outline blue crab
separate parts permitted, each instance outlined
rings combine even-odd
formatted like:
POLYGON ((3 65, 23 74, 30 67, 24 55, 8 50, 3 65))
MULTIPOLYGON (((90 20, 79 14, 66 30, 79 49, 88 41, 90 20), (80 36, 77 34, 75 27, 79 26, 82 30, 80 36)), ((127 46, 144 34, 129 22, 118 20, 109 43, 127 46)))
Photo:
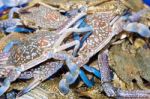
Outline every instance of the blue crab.
MULTIPOLYGON (((150 97, 150 90, 140 90, 130 91, 126 91, 119 89, 113 87, 111 83, 111 77, 108 62, 108 51, 104 51, 103 53, 99 55, 98 60, 99 60, 99 64, 102 64, 101 71, 101 76, 102 86, 107 95, 111 97, 131 97, 129 98, 134 97, 138 98, 142 97, 145 98, 146 96, 146 98, 150 97)), ((140 36, 148 38, 150 37, 150 31, 148 27, 140 23, 134 22, 140 19, 141 15, 146 12, 150 10, 145 11, 147 10, 142 10, 137 13, 127 17, 124 19, 123 17, 122 17, 115 21, 112 29, 116 29, 110 33, 114 33, 113 32, 116 34, 112 34, 110 35, 115 35, 122 31, 123 30, 127 30, 125 31, 131 32, 138 33, 140 36), (126 22, 124 23, 122 25, 122 22, 126 22), (127 21, 126 19, 127 18, 127 21)))
MULTIPOLYGON (((88 69, 87 68, 85 64, 89 62, 90 58, 103 49, 105 49, 114 36, 119 34, 120 33, 124 30, 130 32, 134 33, 133 32, 137 33, 142 36, 148 38, 150 37, 150 31, 148 27, 143 24, 137 22, 143 14, 150 10, 145 9, 133 14, 131 14, 125 13, 124 15, 120 17, 118 16, 115 17, 112 12, 98 12, 92 15, 88 15, 86 19, 87 24, 92 25, 94 30, 93 33, 87 38, 87 42, 84 43, 82 48, 80 49, 78 53, 78 57, 73 58, 73 60, 72 61, 78 65, 76 66, 83 67, 84 69, 88 69)), ((103 66, 101 70, 101 74, 102 86, 104 89, 104 90, 109 97, 120 97, 118 96, 125 97, 150 97, 149 92, 149 90, 143 91, 123 91, 118 89, 116 92, 115 88, 109 83, 111 78, 111 77, 108 71, 107 72, 108 68, 104 66, 108 64, 104 63, 107 61, 105 58, 107 54, 104 53, 105 57, 102 53, 102 64, 103 66)), ((60 89, 65 89, 63 90, 59 90, 64 93, 68 93, 69 92, 69 88, 66 87, 67 85, 68 87, 72 80, 68 81, 65 79, 68 75, 67 74, 63 77, 65 78, 61 80, 59 85, 60 89), (66 86, 61 86, 64 85, 66 86)), ((88 86, 92 86, 92 82, 88 81, 86 81, 88 86)), ((80 74, 81 72, 82 71, 78 72, 80 74)), ((72 77, 73 81, 75 78, 73 79, 72 77)))
MULTIPOLYGON (((100 77, 100 73, 98 72, 93 68, 86 65, 86 64, 90 59, 92 57, 101 50, 105 47, 106 47, 113 37, 122 31, 125 30, 139 33, 141 36, 148 37, 150 36, 149 33, 150 32, 148 28, 145 25, 138 23, 133 22, 139 20, 140 16, 141 13, 145 13, 147 11, 143 10, 139 12, 135 14, 126 16, 126 13, 124 16, 120 17, 115 17, 112 12, 109 12, 97 13, 93 15, 88 15, 86 19, 86 22, 92 26, 93 26, 94 30, 94 31, 87 39, 87 41, 79 51, 77 57, 69 58, 73 60, 68 62, 70 63, 67 64, 73 65, 71 64, 76 64, 78 67, 74 67, 72 66, 73 69, 70 69, 71 72, 67 72, 62 80, 60 81, 59 88, 62 93, 67 94, 69 91, 69 85, 71 84, 77 79, 78 75, 85 75, 83 71, 78 68, 79 67, 81 67, 93 73, 98 77, 100 77), (133 27, 137 28, 138 24, 139 25, 143 27, 133 31, 133 27), (101 45, 97 44, 97 42, 100 42, 101 45), (119 29, 117 26, 119 26, 120 25, 119 29), (111 25, 109 24, 111 21, 111 25), (98 33, 100 32, 101 34, 98 33), (74 72, 74 76, 73 74, 74 72)), ((122 95, 122 92, 128 96, 131 97, 133 97, 138 94, 141 94, 136 97, 143 97, 148 96, 149 91, 132 91, 134 92, 123 91, 118 90, 116 94, 115 91, 113 87, 108 84, 107 83, 107 78, 105 78, 105 74, 107 74, 108 73, 104 70, 106 69, 102 69, 102 82, 103 82, 102 86, 104 87, 104 91, 106 92, 109 97, 120 96, 124 97, 126 95, 122 95), (110 89, 108 88, 109 86, 110 88, 110 89)), ((89 87, 90 87, 93 85, 91 81, 90 82, 86 76, 81 76, 81 80, 82 78, 89 87)), ((30 87, 27 88, 29 89, 24 89, 21 93, 21 94, 26 92, 26 91, 30 89, 31 86, 35 86, 34 85, 32 82, 30 87)), ((59 45, 61 43, 55 43, 59 45)))
MULTIPOLYGON (((51 50, 47 48, 46 52, 40 57, 38 57, 38 60, 33 60, 29 61, 32 63, 26 63, 24 64, 20 63, 18 64, 24 67, 27 67, 27 68, 23 69, 25 70, 29 68, 29 67, 26 66, 32 66, 40 63, 52 57, 56 59, 65 60, 66 60, 66 63, 69 68, 70 72, 67 72, 64 77, 60 82, 59 86, 61 90, 59 90, 65 94, 69 92, 69 85, 71 84, 77 79, 78 75, 83 74, 83 73, 80 69, 80 67, 82 67, 87 70, 92 67, 89 67, 85 65, 90 59, 92 57, 106 46, 110 41, 113 37, 125 29, 126 30, 130 31, 134 30, 130 27, 136 27, 139 25, 143 27, 139 29, 135 31, 135 30, 132 32, 137 32, 141 35, 145 37, 149 37, 149 29, 145 26, 141 24, 136 24, 131 22, 137 21, 140 17, 139 15, 144 12, 146 11, 144 10, 141 11, 133 15, 129 15, 126 17, 124 17, 126 14, 120 18, 121 17, 115 17, 112 13, 112 12, 97 13, 92 16, 87 16, 87 23, 93 26, 94 27, 94 31, 87 40, 87 41, 79 51, 78 55, 77 57, 73 57, 65 52, 64 52, 60 54, 57 51, 59 50, 54 50, 58 53, 54 53, 48 50, 51 50), (97 44, 97 42, 100 42, 101 45, 97 44), (101 33, 103 34, 99 34, 99 30, 101 33), (144 30, 146 33, 146 34, 143 32, 144 30), (120 24, 120 27, 116 27, 119 26, 120 24), (97 38, 98 36, 98 39, 94 39, 97 38), (111 24, 108 23, 112 22, 111 23, 111 24), (50 57, 45 57, 48 56, 50 57)), ((105 90, 108 96, 114 96, 114 90, 110 90, 107 85, 107 81, 105 81, 105 72, 107 75, 107 72, 103 71, 102 72, 102 82, 103 82, 102 86, 104 86, 104 90, 105 90)), ((66 34, 62 31, 57 34, 63 34, 59 37, 63 37, 58 39, 58 42, 56 41, 54 48, 59 46, 64 39, 64 34, 65 35, 69 35, 67 32, 66 34)), ((14 69, 14 71, 10 72, 10 74, 16 74, 17 77, 14 77, 15 79, 12 79, 11 75, 7 78, 4 80, 9 83, 8 84, 8 85, 13 81, 18 77, 17 73, 14 69)), ((91 86, 92 85, 90 81, 86 78, 87 79, 80 77, 84 80, 86 80, 89 82, 85 83, 89 86, 91 86)), ((138 91, 143 93, 140 94, 140 96, 145 95, 143 96, 147 95, 147 92, 143 91, 138 91)), ((30 87, 20 92, 23 93, 30 89, 32 87, 30 87)), ((3 86, 2 89, 3 91, 3 87, 5 90, 9 87, 7 86, 3 86)), ((95 73, 95 75, 99 77, 100 74, 99 73, 95 73)), ((95 72, 94 69, 90 69, 90 72, 95 72)), ((135 95, 135 92, 129 94, 133 95, 131 94, 135 95)), ((120 94, 118 90, 117 96, 118 95, 120 94)), ((39 35, 38 33, 37 37, 39 35)), ((54 35, 49 35, 52 36, 54 35)))
MULTIPOLYGON (((0 90, 1 94, 3 94, 9 87, 11 82, 15 81, 19 76, 20 76, 21 72, 25 71, 47 60, 52 58, 60 60, 65 60, 67 65, 74 75, 76 74, 76 71, 73 69, 78 67, 70 63, 70 58, 73 57, 66 54, 62 51, 72 46, 75 46, 75 50, 77 49, 80 43, 78 40, 76 40, 66 44, 60 46, 59 44, 63 43, 62 42, 70 33, 75 32, 85 32, 94 30, 91 27, 87 26, 82 28, 78 28, 82 20, 80 21, 79 19, 85 16, 87 14, 83 11, 82 13, 82 11, 79 13, 75 16, 65 22, 64 25, 57 29, 57 30, 50 33, 48 32, 50 31, 39 31, 31 36, 31 34, 27 41, 16 48, 17 49, 11 50, 10 54, 6 63, 10 65, 14 66, 15 67, 11 69, 7 76, 8 76, 4 81, 0 90), (70 26, 74 25, 73 26, 73 27, 70 26), (77 23, 75 22, 78 21, 77 23), (5 84, 6 83, 8 84, 5 84)), ((41 79, 36 80, 39 81, 41 81, 41 79)), ((65 78, 68 79, 70 78, 65 78)), ((44 79, 46 79, 45 77, 44 79)), ((30 88, 32 88, 31 86, 30 88)), ((6 67, 7 69, 7 66, 6 67)), ((26 90, 25 91, 26 93, 26 90)))

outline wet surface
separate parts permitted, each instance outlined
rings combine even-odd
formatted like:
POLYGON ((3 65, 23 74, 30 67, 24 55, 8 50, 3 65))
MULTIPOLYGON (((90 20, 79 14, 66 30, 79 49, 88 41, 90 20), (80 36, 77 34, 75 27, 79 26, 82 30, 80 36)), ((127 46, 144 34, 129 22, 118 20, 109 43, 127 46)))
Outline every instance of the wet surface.
MULTIPOLYGON (((109 63, 111 68, 114 73, 113 84, 115 87, 119 87, 119 88, 132 90, 133 89, 145 89, 143 90, 150 88, 150 53, 149 40, 147 39, 142 38, 138 36, 129 37, 129 38, 124 40, 119 44, 109 46, 109 63)), ((41 83, 40 85, 21 97, 17 97, 17 99, 108 99, 108 98, 104 93, 102 90, 101 85, 101 81, 89 73, 85 72, 88 77, 88 78, 93 80, 94 78, 95 85, 91 88, 87 88, 87 86, 83 84, 83 83, 79 77, 78 81, 75 84, 71 86, 69 94, 65 95, 61 94, 58 88, 59 82, 62 78, 64 74, 57 76, 55 76, 41 83)), ((117 0, 110 0, 112 1, 106 0, 37 0, 33 0, 32 4, 30 4, 30 6, 34 4, 38 1, 45 3, 52 6, 52 7, 56 7, 58 11, 62 11, 69 10, 74 8, 78 8, 84 5, 89 6, 88 13, 95 13, 98 11, 104 12, 107 11, 112 11, 117 14, 127 9, 127 7, 133 10, 133 11, 137 11, 142 8, 146 6, 142 4, 140 4, 142 0, 137 0, 137 2, 128 0, 121 0, 122 2, 118 7, 117 0)), ((1 96, 0 99, 3 99, 7 97, 7 99, 15 99, 15 95, 21 90, 30 84, 29 83, 33 80, 18 80, 13 83, 12 83, 10 88, 9 89, 5 94, 6 95, 1 96)), ((8 35, 7 36, 2 33, 0 33, 0 53, 6 45, 10 42, 14 40, 18 40, 22 42, 26 40, 27 35, 30 35, 30 33, 28 34, 13 33, 8 35)), ((41 11, 37 17, 36 15, 37 11, 34 15, 28 17, 28 13, 25 13, 25 20, 29 19, 32 21, 35 15, 36 20, 34 20, 34 25, 32 24, 27 24, 27 26, 41 29, 42 28, 47 29, 51 28, 49 27, 49 23, 48 21, 43 19, 42 23, 41 25, 41 20, 37 20, 41 17, 42 13, 41 11), (45 21, 47 22, 46 27, 44 27, 45 25, 45 21)), ((88 63, 88 65, 92 66, 99 70, 97 62, 97 55, 95 55, 88 63)), ((141 22, 145 24, 146 25, 150 26, 150 13, 148 13, 148 14, 142 17, 141 22)), ((57 25, 55 24, 51 27, 55 29, 56 29, 58 25, 60 25, 60 20, 56 20, 58 21, 57 25)), ((66 20, 66 16, 65 18, 61 20, 62 21, 66 20)), ((24 16, 22 16, 22 20, 24 20, 24 16)), ((56 13, 57 16, 61 13, 56 13)), ((49 16, 50 19, 53 16, 49 16)), ((4 19, 6 18, 5 16, 4 19)), ((59 16, 58 19, 60 18, 59 16)), ((55 20, 58 18, 54 19, 55 20)))

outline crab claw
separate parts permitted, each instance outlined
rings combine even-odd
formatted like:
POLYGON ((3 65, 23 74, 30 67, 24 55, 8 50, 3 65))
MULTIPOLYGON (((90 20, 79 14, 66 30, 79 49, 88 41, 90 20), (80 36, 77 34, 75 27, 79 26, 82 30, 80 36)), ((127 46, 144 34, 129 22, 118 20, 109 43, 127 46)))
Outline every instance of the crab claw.
POLYGON ((131 98, 133 97, 134 98, 149 99, 150 97, 150 90, 141 90, 127 91, 119 89, 118 89, 117 92, 118 97, 131 98))
POLYGON ((11 83, 9 79, 10 78, 6 78, 2 84, 2 86, 0 88, 0 96, 4 94, 8 89, 10 87, 10 83, 11 83))
POLYGON ((149 28, 145 25, 140 23, 135 22, 131 23, 127 24, 128 25, 123 28, 123 29, 129 32, 133 32, 137 33, 142 36, 145 37, 149 38, 150 36, 150 32, 149 28))
POLYGON ((75 82, 78 76, 78 74, 74 76, 74 75, 69 72, 68 71, 65 75, 64 79, 61 80, 59 84, 59 88, 61 93, 65 94, 69 93, 69 85, 70 85, 75 82))
POLYGON ((62 94, 67 95, 65 94, 69 93, 69 85, 67 84, 65 79, 62 79, 59 83, 59 89, 62 94))
POLYGON ((76 80, 78 78, 80 69, 79 68, 78 66, 70 62, 69 58, 66 62, 67 62, 67 65, 70 71, 71 72, 67 72, 63 78, 59 83, 59 89, 62 94, 66 94, 69 93, 69 85, 73 84, 76 80))

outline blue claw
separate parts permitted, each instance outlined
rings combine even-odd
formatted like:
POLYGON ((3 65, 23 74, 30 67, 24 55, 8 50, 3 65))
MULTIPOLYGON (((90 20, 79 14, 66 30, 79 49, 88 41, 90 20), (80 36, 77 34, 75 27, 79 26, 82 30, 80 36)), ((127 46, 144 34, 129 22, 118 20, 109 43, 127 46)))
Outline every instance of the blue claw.
POLYGON ((69 91, 69 85, 73 84, 75 82, 79 75, 79 67, 71 62, 69 58, 66 60, 66 63, 68 67, 70 72, 67 72, 64 76, 64 78, 60 81, 59 86, 60 92, 64 94, 67 94, 69 91))
POLYGON ((101 75, 100 71, 94 68, 95 67, 89 67, 91 66, 84 65, 83 68, 89 72, 92 73, 97 77, 101 79, 101 75))
POLYGON ((124 30, 128 31, 129 32, 133 32, 137 33, 142 36, 145 37, 149 38, 150 36, 150 31, 148 27, 146 25, 139 23, 133 22, 135 23, 129 23, 125 28, 124 26, 124 30))
POLYGON ((13 46, 17 44, 20 44, 20 41, 15 40, 10 42, 4 47, 3 51, 4 53, 8 53, 13 46))
POLYGON ((69 85, 67 85, 65 79, 62 79, 59 83, 59 88, 60 92, 64 94, 65 96, 68 92, 69 94, 69 85))
POLYGON ((73 84, 76 80, 78 76, 78 74, 72 74, 69 72, 68 71, 65 75, 65 79, 62 79, 59 83, 59 88, 61 93, 66 94, 69 92, 69 85, 73 84))
POLYGON ((93 82, 89 80, 85 73, 81 70, 80 71, 80 76, 83 81, 88 87, 91 87, 95 84, 93 82))
POLYGON ((3 83, 1 87, 0 88, 0 96, 4 94, 8 89, 10 86, 10 82, 8 78, 6 78, 3 83))

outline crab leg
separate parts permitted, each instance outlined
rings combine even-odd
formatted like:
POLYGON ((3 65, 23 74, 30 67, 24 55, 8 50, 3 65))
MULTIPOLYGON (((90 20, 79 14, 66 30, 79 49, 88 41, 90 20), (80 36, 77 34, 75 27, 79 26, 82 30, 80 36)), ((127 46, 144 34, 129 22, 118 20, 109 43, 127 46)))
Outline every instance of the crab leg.
POLYGON ((130 98, 144 98, 149 99, 150 97, 150 90, 147 90, 143 91, 145 90, 141 90, 127 91, 119 89, 117 91, 117 97, 121 97, 130 98))
POLYGON ((64 76, 62 80, 61 80, 59 84, 59 88, 61 93, 66 94, 69 92, 69 85, 70 85, 75 82, 79 75, 80 69, 77 65, 72 62, 71 59, 66 57, 66 63, 68 67, 70 72, 67 72, 64 76))
POLYGON ((2 86, 0 89, 0 97, 3 93, 4 95, 4 91, 5 93, 9 87, 11 82, 10 83, 9 79, 5 79, 1 86, 2 86))
POLYGON ((149 27, 143 24, 135 22, 131 23, 128 24, 128 25, 123 28, 125 30, 129 32, 132 32, 137 33, 142 36, 145 37, 149 38, 150 36, 150 31, 149 27))
POLYGON ((111 83, 111 79, 110 70, 109 68, 107 58, 108 60, 108 52, 106 51, 104 52, 98 56, 98 65, 102 64, 101 71, 101 77, 102 85, 103 89, 107 95, 107 96, 112 97, 116 96, 116 94, 115 89, 111 83))
MULTIPOLYGON (((79 28, 79 29, 78 28, 71 28, 66 31, 66 35, 64 37, 66 37, 71 34, 72 32, 88 32, 88 31, 92 31, 92 28, 91 27, 83 27, 83 28, 79 28)), ((74 49, 74 52, 76 52, 80 46, 80 42, 78 40, 73 41, 72 43, 66 45, 62 45, 61 47, 60 45, 58 46, 57 47, 55 46, 55 48, 57 48, 58 51, 63 50, 63 49, 66 49, 66 47, 68 48, 68 46, 70 47, 70 46, 76 45, 74 49), (60 47, 59 46, 60 46, 60 47)), ((61 42, 64 38, 59 39, 61 42)), ((57 52, 57 51, 56 52, 57 52)))
MULTIPOLYGON (((100 71, 99 71, 93 67, 86 65, 84 65, 83 68, 87 71, 94 74, 96 77, 101 78, 101 76, 100 71)), ((88 87, 92 87, 94 85, 93 82, 88 79, 88 78, 82 70, 80 70, 80 76, 83 81, 88 87)))
POLYGON ((82 69, 81 71, 80 69, 80 76, 84 83, 90 88, 94 85, 94 83, 88 79, 88 78, 82 69))
POLYGON ((132 14, 129 18, 129 20, 133 22, 137 22, 142 16, 148 12, 150 12, 150 8, 146 8, 148 9, 143 9, 139 11, 136 13, 132 14))
POLYGON ((13 27, 8 28, 7 27, 6 32, 17 32, 30 33, 36 31, 33 29, 23 27, 19 27, 15 26, 13 27))
POLYGON ((66 38, 67 33, 66 32, 69 27, 71 27, 76 22, 87 14, 86 13, 82 12, 76 15, 75 17, 71 17, 71 18, 69 18, 69 20, 66 22, 65 26, 61 26, 59 30, 57 30, 58 34, 61 34, 61 36, 59 37, 59 39, 56 41, 56 43, 55 43, 55 47, 59 46, 62 42, 64 38, 66 38), (70 22, 67 22, 70 21, 70 22), (62 30, 60 31, 60 30, 62 30), (62 28, 63 27, 63 28, 62 28), (65 33, 66 33, 66 34, 65 33), (63 38, 63 39, 62 38, 63 38))
POLYGON ((96 77, 101 78, 101 74, 100 71, 93 67, 86 65, 84 65, 83 68, 89 72, 94 74, 96 77))
POLYGON ((130 98, 150 98, 150 90, 139 90, 129 91, 125 91, 120 89, 114 88, 112 84, 111 83, 111 78, 110 71, 108 63, 108 51, 104 51, 100 56, 99 54, 98 60, 99 64, 101 63, 102 65, 101 70, 101 74, 102 86, 106 94, 110 97, 115 97, 130 98))
POLYGON ((90 26, 86 26, 88 27, 78 28, 80 29, 76 28, 72 28, 66 29, 67 30, 63 33, 64 34, 60 36, 60 37, 56 42, 54 46, 55 47, 61 46, 60 45, 65 38, 74 32, 86 32, 93 31, 92 27, 90 26))
MULTIPOLYGON (((75 33, 73 34, 74 38, 74 40, 79 40, 80 40, 80 45, 78 49, 75 51, 73 51, 73 56, 76 56, 79 49, 80 48, 81 48, 84 42, 92 33, 93 32, 88 32, 82 37, 81 41, 79 35, 79 33, 75 33)), ((79 28, 82 27, 89 26, 84 22, 82 22, 79 28)))
POLYGON ((71 42, 60 46, 56 49, 55 50, 54 52, 58 52, 66 49, 75 45, 74 51, 75 51, 79 48, 80 44, 81 43, 77 40, 71 42))
POLYGON ((128 22, 124 25, 123 29, 129 32, 132 32, 137 33, 142 36, 145 37, 149 38, 150 36, 150 32, 149 27, 143 24, 139 23, 137 23, 138 19, 139 21, 141 17, 148 12, 150 12, 150 9, 145 9, 141 10, 139 12, 135 13, 132 15, 128 17, 125 18, 130 19, 128 20, 132 22, 128 22))

